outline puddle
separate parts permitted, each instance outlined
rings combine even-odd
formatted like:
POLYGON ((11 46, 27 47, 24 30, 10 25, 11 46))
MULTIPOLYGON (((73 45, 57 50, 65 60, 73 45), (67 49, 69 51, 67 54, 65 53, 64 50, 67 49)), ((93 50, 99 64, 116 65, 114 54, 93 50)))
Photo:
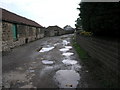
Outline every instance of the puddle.
POLYGON ((54 49, 54 47, 50 47, 50 46, 46 48, 42 48, 39 52, 47 52, 53 49, 54 49))
POLYGON ((78 64, 73 64, 75 65, 72 65, 71 69, 76 71, 79 72, 79 71, 81 68, 82 67, 78 64))
POLYGON ((50 70, 54 68, 53 66, 47 66, 43 69, 46 70, 50 70))
POLYGON ((57 83, 60 89, 61 88, 76 88, 78 84, 79 79, 80 81, 80 76, 79 75, 76 71, 72 70, 60 70, 58 71, 57 71, 54 77, 54 78, 57 83))
POLYGON ((58 50, 61 50, 59 51, 65 52, 69 50, 68 48, 63 48, 58 50))
POLYGON ((53 64, 54 62, 55 61, 46 60, 42 60, 42 63, 45 64, 53 64))
POLYGON ((56 46, 60 44, 61 43, 55 43, 54 46, 56 46))
POLYGON ((62 54, 62 55, 69 57, 70 56, 74 54, 75 53, 67 52, 62 54))
POLYGON ((55 65, 53 66, 44 66, 46 67, 42 69, 40 73, 40 77, 44 76, 48 74, 52 71, 54 71, 60 69, 60 67, 63 65, 55 65))
POLYGON ((71 46, 65 46, 65 48, 70 49, 73 47, 71 46))
POLYGON ((73 60, 63 60, 62 62, 67 65, 72 65, 77 64, 77 61, 73 60))
POLYGON ((34 70, 29 70, 29 72, 33 73, 34 72, 36 71, 34 70))
POLYGON ((67 45, 71 42, 66 41, 68 40, 63 40, 63 45, 67 45))

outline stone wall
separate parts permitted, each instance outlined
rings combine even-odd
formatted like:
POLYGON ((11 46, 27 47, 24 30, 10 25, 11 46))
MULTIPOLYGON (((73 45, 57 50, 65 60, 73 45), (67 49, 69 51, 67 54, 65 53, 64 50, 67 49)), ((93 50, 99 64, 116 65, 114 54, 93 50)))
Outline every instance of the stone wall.
POLYGON ((59 29, 59 35, 64 35, 65 34, 65 30, 61 29, 59 29))
POLYGON ((12 24, 4 22, 2 24, 2 40, 4 41, 13 40, 12 33, 13 35, 11 28, 12 30, 12 24))
POLYGON ((13 23, 3 22, 2 23, 2 51, 8 51, 12 48, 14 48, 14 47, 22 45, 29 42, 33 41, 37 39, 43 38, 44 36, 44 29, 39 28, 26 25, 24 25, 16 24, 17 28, 17 39, 15 40, 14 41, 12 27, 13 23))
POLYGON ((54 36, 58 36, 66 34, 64 33, 66 32, 62 29, 58 27, 54 26, 52 27, 50 27, 45 30, 45 36, 52 36, 50 37, 54 36))
POLYGON ((44 28, 40 28, 40 31, 38 35, 39 35, 39 38, 41 38, 45 37, 45 32, 46 28, 42 27, 44 28))
MULTIPOLYGON (((2 51, 2 22, 0 20, 0 54, 2 51)), ((1 16, 0 15, 0 17, 1 17, 1 16)))
MULTIPOLYGON (((98 71, 102 73, 100 74, 104 75, 105 73, 109 74, 106 76, 111 78, 109 79, 114 79, 114 82, 118 82, 117 81, 120 76, 120 73, 119 69, 120 71, 119 64, 120 63, 119 56, 119 50, 120 42, 119 44, 118 40, 114 39, 115 40, 105 40, 98 38, 90 37, 86 37, 79 35, 81 34, 76 34, 76 40, 79 45, 86 50, 91 57, 97 60, 97 62, 99 62, 103 64, 100 66, 98 71)), ((95 64, 95 68, 97 67, 95 64)), ((103 75, 102 77, 104 77, 103 75)), ((91 61, 92 63, 92 60, 91 61)))
POLYGON ((50 29, 52 30, 49 30, 49 36, 55 36, 55 33, 54 29, 50 29))

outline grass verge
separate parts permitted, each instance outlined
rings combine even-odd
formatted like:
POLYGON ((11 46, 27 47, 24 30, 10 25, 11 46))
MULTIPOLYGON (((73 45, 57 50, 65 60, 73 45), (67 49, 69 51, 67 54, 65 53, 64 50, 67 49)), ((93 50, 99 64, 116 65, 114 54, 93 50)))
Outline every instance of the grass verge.
POLYGON ((89 58, 89 57, 86 51, 82 48, 75 42, 73 42, 73 46, 77 52, 79 56, 81 59, 85 59, 89 58))

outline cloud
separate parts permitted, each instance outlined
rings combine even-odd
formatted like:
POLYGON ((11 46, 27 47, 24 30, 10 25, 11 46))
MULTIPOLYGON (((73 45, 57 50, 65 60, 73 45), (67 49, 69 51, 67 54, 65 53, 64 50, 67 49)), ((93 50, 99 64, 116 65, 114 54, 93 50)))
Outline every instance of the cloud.
POLYGON ((76 8, 77 8, 80 1, 81 0, 1 0, 0 2, 0 6, 2 6, 4 8, 9 10, 22 16, 24 16, 30 19, 34 20, 40 24, 44 26, 54 25, 58 25, 62 27, 64 27, 66 25, 70 25, 74 27, 75 21, 76 20, 79 13, 76 8))
POLYGON ((80 0, 83 2, 119 2, 120 0, 80 0))

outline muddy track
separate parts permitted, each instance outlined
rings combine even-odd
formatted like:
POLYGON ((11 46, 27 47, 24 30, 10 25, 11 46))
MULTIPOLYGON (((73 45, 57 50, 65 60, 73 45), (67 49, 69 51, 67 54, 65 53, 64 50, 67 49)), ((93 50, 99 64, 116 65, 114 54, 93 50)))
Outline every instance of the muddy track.
POLYGON ((64 36, 51 37, 42 39, 28 44, 17 48, 13 49, 11 53, 7 55, 3 56, 3 87, 6 88, 89 88, 98 87, 96 83, 93 78, 92 79, 89 73, 89 72, 81 61, 78 57, 74 49, 71 44, 71 37, 74 35, 62 35, 64 36))

